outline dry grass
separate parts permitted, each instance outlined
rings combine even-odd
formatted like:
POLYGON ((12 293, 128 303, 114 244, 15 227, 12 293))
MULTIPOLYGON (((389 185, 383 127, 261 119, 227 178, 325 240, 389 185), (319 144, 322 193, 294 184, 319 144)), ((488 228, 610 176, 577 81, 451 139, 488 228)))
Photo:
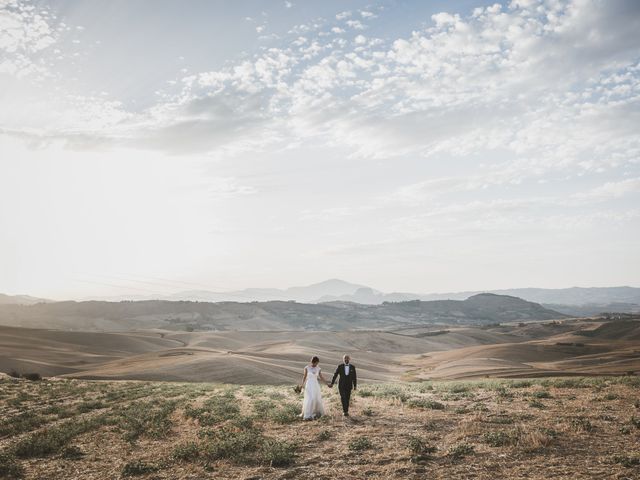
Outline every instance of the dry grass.
POLYGON ((638 399, 639 377, 589 378, 434 382, 363 385, 353 396, 352 417, 342 418, 337 390, 324 390, 328 414, 315 422, 301 422, 296 415, 302 400, 290 387, 160 383, 53 380, 33 381, 4 379, 0 384, 0 478, 95 479, 113 478, 176 479, 218 478, 308 479, 465 478, 489 479, 498 478, 640 478, 640 427, 638 399))

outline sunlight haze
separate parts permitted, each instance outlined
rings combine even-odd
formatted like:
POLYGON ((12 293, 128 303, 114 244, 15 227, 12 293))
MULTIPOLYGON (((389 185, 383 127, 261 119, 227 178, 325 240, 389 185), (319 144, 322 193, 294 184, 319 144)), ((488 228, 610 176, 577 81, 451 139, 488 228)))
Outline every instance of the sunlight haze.
POLYGON ((224 291, 254 287, 284 288, 338 278, 389 292, 439 292, 506 288, 640 285, 640 3, 633 1, 418 1, 226 2, 118 1, 108 2, 0 0, 0 292, 56 299, 79 299, 94 296, 168 294, 182 290, 224 291))

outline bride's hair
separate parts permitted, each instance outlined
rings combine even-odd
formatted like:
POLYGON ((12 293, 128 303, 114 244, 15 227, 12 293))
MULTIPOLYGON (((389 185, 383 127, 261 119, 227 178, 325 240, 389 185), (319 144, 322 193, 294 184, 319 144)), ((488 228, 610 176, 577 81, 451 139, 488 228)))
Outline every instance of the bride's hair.
POLYGON ((319 363, 319 357, 315 356, 313 356, 311 360, 311 364, 318 363, 319 363))

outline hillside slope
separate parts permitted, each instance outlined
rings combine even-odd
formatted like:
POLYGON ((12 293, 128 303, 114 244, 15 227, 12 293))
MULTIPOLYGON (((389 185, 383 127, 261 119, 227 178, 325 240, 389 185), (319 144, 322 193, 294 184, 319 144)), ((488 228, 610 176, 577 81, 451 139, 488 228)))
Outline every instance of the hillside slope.
POLYGON ((315 330, 313 331, 391 329, 407 326, 440 323, 456 325, 477 325, 513 321, 558 319, 566 316, 537 304, 514 297, 489 294, 480 294, 463 301, 445 300, 428 302, 418 301, 366 305, 344 302, 313 304, 280 301, 243 303, 231 302, 212 303, 200 302, 141 301, 111 302, 92 301, 84 302, 61 302, 28 306, 14 305, 0 305, 0 325, 90 331, 116 331, 159 328, 170 330, 192 330, 201 331, 224 330, 315 330))

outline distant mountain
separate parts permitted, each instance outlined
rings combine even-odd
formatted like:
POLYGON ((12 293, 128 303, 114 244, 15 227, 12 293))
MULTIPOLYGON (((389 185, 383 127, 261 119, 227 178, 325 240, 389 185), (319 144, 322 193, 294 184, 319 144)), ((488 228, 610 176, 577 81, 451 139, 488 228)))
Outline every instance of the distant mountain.
POLYGON ((32 305, 37 303, 46 302, 51 302, 51 300, 28 296, 29 295, 18 295, 12 296, 0 293, 0 305, 32 305))
POLYGON ((217 303, 177 301, 72 302, 61 302, 28 306, 12 305, 0 305, 0 325, 90 331, 116 331, 160 328, 158 329, 198 331, 233 330, 247 331, 286 330, 357 330, 386 329, 434 324, 475 325, 514 321, 560 319, 567 316, 533 303, 514 297, 480 293, 465 300, 414 301, 368 305, 349 302, 334 302, 315 304, 279 301, 261 302, 223 302, 217 303))
POLYGON ((588 288, 576 287, 561 289, 524 288, 481 291, 468 291, 433 294, 399 293, 383 293, 369 289, 361 289, 351 294, 343 294, 339 296, 324 296, 318 301, 349 301, 361 303, 378 304, 386 301, 391 302, 414 300, 430 301, 435 300, 462 300, 481 293, 488 293, 518 297, 533 302, 558 306, 590 306, 589 311, 611 311, 606 309, 617 304, 640 305, 640 288, 624 286, 622 287, 598 287, 588 288))
POLYGON ((601 304, 569 305, 555 304, 544 304, 544 307, 572 316, 579 317, 586 317, 595 316, 604 313, 630 313, 635 314, 640 313, 640 304, 626 303, 603 303, 601 304))
POLYGON ((359 289, 367 287, 337 279, 331 279, 322 282, 306 286, 296 286, 285 289, 265 288, 249 288, 237 291, 219 292, 204 290, 195 290, 183 291, 168 295, 163 295, 104 297, 92 297, 85 300, 111 301, 134 300, 154 300, 216 302, 248 302, 287 301, 291 300, 306 303, 316 303, 322 298, 336 298, 353 294, 359 289))

